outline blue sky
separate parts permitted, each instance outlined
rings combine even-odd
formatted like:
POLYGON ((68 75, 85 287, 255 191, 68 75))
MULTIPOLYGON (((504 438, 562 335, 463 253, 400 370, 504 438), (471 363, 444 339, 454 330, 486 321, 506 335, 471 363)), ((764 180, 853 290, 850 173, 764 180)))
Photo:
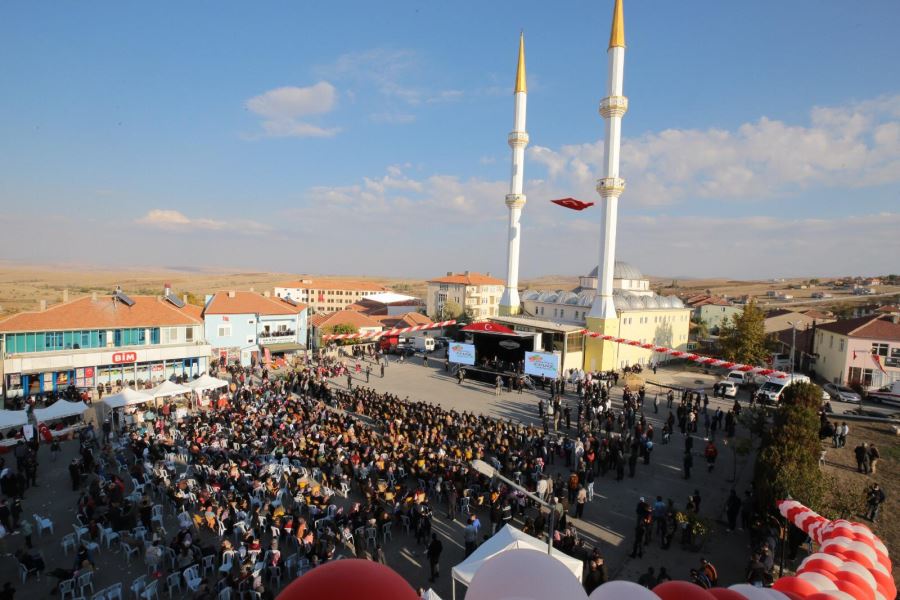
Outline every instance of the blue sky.
MULTIPOLYGON (((450 270, 505 271, 507 189, 517 35, 525 30, 529 91, 522 276, 583 273, 597 262, 599 210, 574 213, 548 204, 561 195, 599 202, 593 187, 602 153, 603 122, 596 111, 606 80, 606 53, 612 0, 562 3, 239 3, 235 2, 81 3, 5 2, 0 7, 0 224, 4 232, 3 258, 17 261, 136 266, 194 265, 320 273, 427 276, 450 270)), ((900 85, 900 4, 892 0, 759 2, 626 0, 625 92, 631 103, 625 119, 622 172, 629 185, 621 199, 618 256, 651 274, 747 277, 897 272, 900 249, 900 85)))

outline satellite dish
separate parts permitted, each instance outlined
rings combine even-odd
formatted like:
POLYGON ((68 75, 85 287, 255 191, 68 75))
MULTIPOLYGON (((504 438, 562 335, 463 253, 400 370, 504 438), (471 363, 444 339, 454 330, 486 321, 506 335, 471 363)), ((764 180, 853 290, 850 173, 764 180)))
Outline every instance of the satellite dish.
POLYGON ((507 349, 512 350, 520 348, 520 343, 510 340, 504 340, 498 343, 500 347, 507 349))

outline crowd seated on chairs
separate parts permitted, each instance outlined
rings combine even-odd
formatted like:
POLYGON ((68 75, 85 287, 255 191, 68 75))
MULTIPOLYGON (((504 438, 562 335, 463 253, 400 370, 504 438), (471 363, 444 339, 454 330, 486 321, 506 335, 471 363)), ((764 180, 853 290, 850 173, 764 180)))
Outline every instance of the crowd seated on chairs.
MULTIPOLYGON (((63 539, 64 549, 76 549, 76 570, 55 573, 73 594, 82 595, 82 568, 91 569, 96 554, 114 548, 129 562, 143 560, 148 573, 127 585, 135 597, 150 598, 162 592, 188 592, 196 598, 231 597, 274 597, 280 587, 307 570, 330 560, 378 552, 401 528, 426 545, 430 539, 433 506, 448 502, 465 514, 500 503, 523 515, 528 504, 522 494, 496 485, 469 467, 469 461, 481 457, 535 491, 547 460, 548 442, 541 428, 450 410, 361 387, 345 392, 326 385, 335 369, 299 369, 277 379, 260 370, 256 379, 247 370, 233 369, 231 390, 207 408, 177 418, 174 411, 157 411, 156 420, 128 426, 82 451, 77 467, 81 491, 74 532, 63 539)), ((542 534, 544 518, 526 520, 531 534, 542 534)))

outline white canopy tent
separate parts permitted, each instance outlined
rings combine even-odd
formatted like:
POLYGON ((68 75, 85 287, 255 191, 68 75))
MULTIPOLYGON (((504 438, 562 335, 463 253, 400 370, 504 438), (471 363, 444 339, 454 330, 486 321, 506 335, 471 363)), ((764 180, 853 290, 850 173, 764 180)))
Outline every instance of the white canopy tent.
POLYGON ((440 596, 431 588, 429 588, 424 592, 422 596, 422 600, 441 600, 440 596))
POLYGON ((205 373, 197 379, 188 382, 184 385, 199 393, 200 392, 229 386, 229 382, 221 379, 210 376, 208 373, 205 373))
MULTIPOLYGON (((468 586, 478 570, 488 559, 504 551, 521 548, 547 553, 547 543, 537 539, 513 527, 506 525, 499 531, 480 546, 466 560, 452 568, 452 587, 454 600, 456 596, 456 583, 459 582, 464 585, 468 586)), ((583 575, 583 562, 554 548, 551 555, 565 565, 581 583, 583 575)))
POLYGON ((121 408, 127 406, 144 403, 152 400, 154 398, 147 393, 129 388, 124 388, 121 392, 105 397, 102 401, 111 409, 121 408))
POLYGON ((44 422, 74 416, 79 416, 88 410, 88 406, 82 401, 76 402, 69 402, 64 400, 60 400, 45 409, 37 409, 33 410, 35 418, 38 422, 44 422))
POLYGON ((26 411, 22 410, 17 411, 15 410, 0 410, 0 429, 6 429, 16 427, 20 427, 28 423, 28 419, 26 411))
POLYGON ((169 397, 184 394, 190 394, 193 390, 190 388, 167 380, 148 391, 147 392, 153 399, 165 397, 169 397))

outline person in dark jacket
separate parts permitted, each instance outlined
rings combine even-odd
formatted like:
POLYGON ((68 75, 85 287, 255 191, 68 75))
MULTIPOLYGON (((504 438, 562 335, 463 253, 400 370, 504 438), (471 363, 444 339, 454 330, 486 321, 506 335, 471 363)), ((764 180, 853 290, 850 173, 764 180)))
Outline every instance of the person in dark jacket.
POLYGON ((439 577, 439 562, 443 547, 441 541, 437 538, 437 534, 432 533, 432 538, 430 544, 428 545, 427 552, 430 568, 430 576, 429 581, 433 582, 439 577))

